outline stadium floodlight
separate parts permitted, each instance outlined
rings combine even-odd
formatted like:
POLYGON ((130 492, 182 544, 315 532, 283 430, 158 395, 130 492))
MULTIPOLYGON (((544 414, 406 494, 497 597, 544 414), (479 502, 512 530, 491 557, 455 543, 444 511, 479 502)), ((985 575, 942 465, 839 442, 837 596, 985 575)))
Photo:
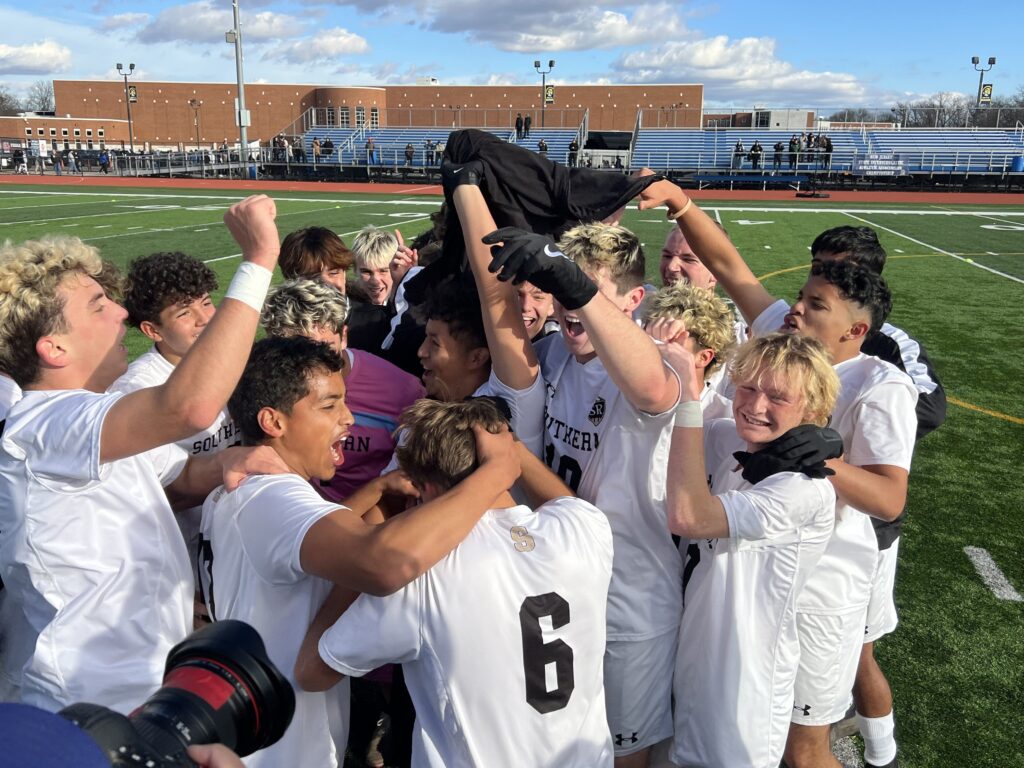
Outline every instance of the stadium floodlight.
POLYGON ((545 119, 547 100, 546 79, 546 75, 551 72, 555 65, 554 59, 548 61, 547 69, 541 69, 541 60, 535 60, 534 63, 535 70, 542 76, 542 87, 541 96, 542 104, 541 125, 542 129, 545 125, 545 119))
POLYGON ((200 141, 200 114, 202 103, 202 101, 194 98, 188 100, 188 103, 194 113, 194 123, 196 135, 196 144, 197 152, 201 152, 200 141))
POLYGON ((116 63, 116 69, 118 74, 122 76, 124 80, 124 86, 125 100, 127 111, 127 115, 129 135, 129 143, 131 152, 134 153, 134 144, 132 116, 131 109, 131 101, 129 94, 128 77, 134 74, 135 67, 135 63, 130 63, 128 69, 124 71, 122 63, 116 63))
POLYGON ((249 118, 245 105, 242 43, 238 0, 232 0, 233 20, 233 28, 226 33, 225 38, 226 42, 234 45, 237 83, 237 100, 236 121, 239 125, 240 145, 240 161, 243 165, 243 179, 249 174, 247 130, 249 118))
POLYGON ((976 102, 976 109, 980 109, 984 84, 984 73, 991 70, 996 63, 996 57, 988 57, 988 67, 980 66, 980 57, 974 56, 971 60, 975 70, 979 72, 979 83, 976 102))

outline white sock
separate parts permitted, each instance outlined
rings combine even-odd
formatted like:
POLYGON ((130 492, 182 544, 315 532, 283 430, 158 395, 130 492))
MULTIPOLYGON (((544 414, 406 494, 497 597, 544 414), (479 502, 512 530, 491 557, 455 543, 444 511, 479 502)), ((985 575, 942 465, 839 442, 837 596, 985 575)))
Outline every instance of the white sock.
POLYGON ((886 716, 874 718, 867 718, 857 713, 856 718, 859 730, 865 744, 864 761, 876 766, 883 766, 893 761, 897 754, 897 747, 894 737, 894 723, 893 714, 891 710, 886 716))

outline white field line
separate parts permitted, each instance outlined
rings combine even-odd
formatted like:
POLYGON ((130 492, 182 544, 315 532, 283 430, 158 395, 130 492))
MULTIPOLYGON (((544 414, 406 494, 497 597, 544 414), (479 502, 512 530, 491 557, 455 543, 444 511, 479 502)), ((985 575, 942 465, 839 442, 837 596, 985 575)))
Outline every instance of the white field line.
POLYGON ((998 599, 1015 602, 1024 602, 1024 597, 1012 586, 986 549, 972 546, 965 546, 964 551, 974 566, 983 582, 998 599))
MULTIPOLYGON (((1019 222, 1002 219, 995 216, 987 215, 975 212, 975 215, 979 218, 990 220, 999 223, 1010 225, 1017 225, 1019 222)), ((959 211, 943 208, 943 210, 950 215, 955 215, 960 213, 959 211)))
POLYGON ((860 221, 873 227, 891 233, 916 244, 932 250, 938 253, 949 256, 966 264, 992 273, 1002 277, 1019 283, 1024 284, 1024 279, 1014 276, 975 262, 974 261, 916 239, 892 229, 875 223, 854 214, 848 211, 844 211, 846 215, 856 220, 860 221))

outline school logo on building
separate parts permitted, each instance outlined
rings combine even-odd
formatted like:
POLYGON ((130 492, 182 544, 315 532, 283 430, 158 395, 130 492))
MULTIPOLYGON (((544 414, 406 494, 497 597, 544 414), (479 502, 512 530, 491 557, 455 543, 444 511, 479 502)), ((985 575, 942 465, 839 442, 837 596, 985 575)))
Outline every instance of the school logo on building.
POLYGON ((605 416, 606 404, 605 400, 601 397, 598 397, 595 401, 588 415, 588 419, 595 427, 598 426, 605 416))

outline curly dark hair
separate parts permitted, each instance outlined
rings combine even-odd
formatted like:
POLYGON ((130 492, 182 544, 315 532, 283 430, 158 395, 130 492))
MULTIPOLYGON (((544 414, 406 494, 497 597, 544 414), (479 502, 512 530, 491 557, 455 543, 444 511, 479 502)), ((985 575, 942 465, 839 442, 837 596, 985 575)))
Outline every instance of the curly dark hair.
POLYGON ((265 338, 254 345, 241 378, 228 402, 229 415, 241 430, 244 445, 260 445, 267 438, 257 419, 261 408, 269 407, 288 414, 297 402, 309 394, 309 377, 318 372, 336 373, 342 369, 341 355, 326 343, 314 341, 302 336, 265 338))
POLYGON ((128 323, 138 328, 143 321, 157 323, 161 312, 168 307, 184 302, 192 301, 216 290, 218 286, 218 281, 213 271, 197 259, 180 252, 158 252, 131 261, 124 283, 124 306, 128 313, 128 323))
POLYGON ((863 265, 876 274, 882 274, 888 255, 881 245, 875 230, 867 226, 854 227, 846 225, 829 229, 818 235, 813 242, 811 248, 812 258, 819 253, 842 254, 844 258, 863 265))
POLYGON ((474 285, 462 280, 457 275, 430 286, 424 302, 414 309, 415 316, 425 324, 429 319, 447 323, 449 333, 467 345, 471 349, 487 346, 486 338, 479 299, 474 285))
POLYGON ((877 332, 885 321, 892 309, 891 293, 884 279, 867 267, 852 261, 838 260, 836 261, 815 262, 812 266, 811 275, 822 277, 826 282, 834 286, 844 300, 852 301, 869 312, 871 319, 869 335, 877 332))

